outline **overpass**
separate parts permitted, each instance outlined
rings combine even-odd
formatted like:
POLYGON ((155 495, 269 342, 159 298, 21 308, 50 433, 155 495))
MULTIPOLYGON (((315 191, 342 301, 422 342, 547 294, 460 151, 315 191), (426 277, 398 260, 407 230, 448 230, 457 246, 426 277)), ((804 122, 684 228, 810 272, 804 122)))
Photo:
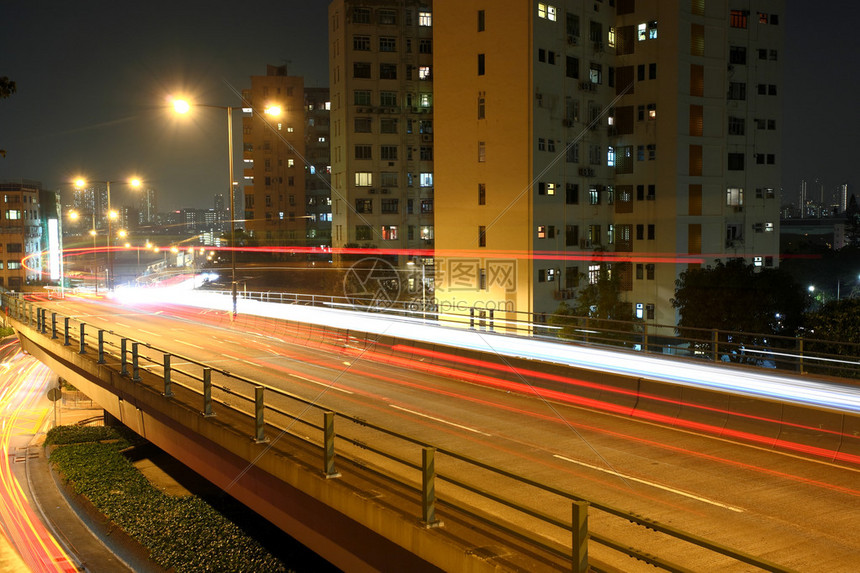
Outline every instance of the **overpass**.
MULTIPOLYGON (((352 570, 584 570, 592 549, 591 567, 609 570, 605 562, 593 556, 606 549, 668 570, 681 570, 690 564, 712 568, 734 561, 777 572, 789 569, 609 504, 518 475, 474 457, 394 431, 378 422, 317 406, 316 402, 194 359, 56 311, 49 306, 6 297, 3 304, 10 310, 23 347, 89 395, 109 413, 343 569, 352 570), (612 538, 588 527, 589 518, 635 524, 612 538), (653 555, 651 534, 660 536, 669 556, 653 555)), ((721 415, 726 428, 779 437, 790 427, 794 442, 806 448, 831 448, 851 461, 857 443, 845 437, 858 427, 855 416, 813 408, 792 408, 765 400, 737 399, 704 391, 684 396, 671 385, 621 376, 589 375, 580 371, 574 376, 591 384, 562 389, 590 400, 607 399, 629 413, 638 410, 655 419, 669 415, 701 424, 705 418, 721 415), (719 415, 715 408, 699 409, 694 404, 721 404, 719 415), (823 425, 847 429, 841 433, 821 431, 823 425)), ((408 346, 416 357, 446 369, 451 359, 433 354, 439 347, 364 333, 296 324, 291 326, 314 348, 373 350, 378 359, 395 361, 398 347, 408 346)), ((459 358, 471 360, 470 374, 520 380, 524 372, 537 370, 534 361, 508 359, 501 361, 474 351, 458 351, 459 358)), ((541 372, 573 377, 571 370, 554 365, 542 365, 541 372)), ((536 378, 532 383, 559 392, 558 381, 536 378)))

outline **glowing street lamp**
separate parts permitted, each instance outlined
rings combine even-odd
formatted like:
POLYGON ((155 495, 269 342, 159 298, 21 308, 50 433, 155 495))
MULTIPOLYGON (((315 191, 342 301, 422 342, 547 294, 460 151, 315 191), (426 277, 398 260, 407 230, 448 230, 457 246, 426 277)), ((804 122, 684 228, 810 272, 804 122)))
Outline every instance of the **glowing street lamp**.
MULTIPOLYGON (((232 320, 236 318, 237 310, 236 254, 235 225, 237 220, 235 214, 234 179, 233 140, 233 126, 232 113, 234 109, 243 109, 240 107, 211 105, 207 104, 193 104, 193 107, 202 107, 226 110, 227 114, 228 165, 229 186, 230 224, 231 266, 232 320)), ((191 111, 192 105, 189 101, 182 99, 173 99, 172 104, 175 112, 184 115, 191 111)), ((264 113, 276 117, 281 116, 282 110, 278 105, 271 104, 265 108, 264 113)))

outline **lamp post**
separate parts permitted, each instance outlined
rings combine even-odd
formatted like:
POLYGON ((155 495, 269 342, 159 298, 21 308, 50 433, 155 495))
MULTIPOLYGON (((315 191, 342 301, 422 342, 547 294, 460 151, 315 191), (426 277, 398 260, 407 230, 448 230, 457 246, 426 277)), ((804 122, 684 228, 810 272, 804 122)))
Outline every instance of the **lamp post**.
MULTIPOLYGON (((106 214, 107 226, 107 231, 106 244, 108 251, 108 260, 109 274, 106 283, 106 287, 109 291, 112 290, 112 286, 114 270, 113 265, 113 257, 111 229, 111 219, 118 218, 118 213, 111 209, 111 196, 110 189, 111 181, 105 180, 103 181, 94 181, 94 183, 104 183, 106 186, 107 208, 106 214)), ((75 180, 76 188, 81 189, 86 188, 88 181, 80 177, 75 180)), ((136 188, 141 185, 141 179, 134 177, 128 181, 129 185, 136 188)), ((93 228, 95 229, 95 223, 93 228)))
MULTIPOLYGON (((174 112, 181 114, 187 114, 193 106, 226 110, 227 116, 228 162, 230 217, 231 274, 232 316, 232 320, 236 320, 237 312, 236 250, 235 231, 235 225, 236 221, 235 212, 234 181, 233 136, 233 123, 232 114, 235 107, 231 106, 222 106, 206 104, 193 104, 183 99, 173 99, 174 112)), ((264 112, 274 116, 280 116, 281 108, 277 106, 268 106, 264 112)))

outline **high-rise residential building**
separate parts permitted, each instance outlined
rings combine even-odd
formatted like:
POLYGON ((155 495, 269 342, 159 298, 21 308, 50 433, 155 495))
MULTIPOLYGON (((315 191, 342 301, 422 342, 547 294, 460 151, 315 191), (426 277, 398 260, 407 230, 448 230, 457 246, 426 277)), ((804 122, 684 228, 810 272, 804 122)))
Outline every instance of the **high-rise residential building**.
MULTIPOLYGON (((43 192, 40 182, 22 180, 15 182, 0 182, 0 260, 0 287, 20 291, 24 285, 30 282, 41 280, 42 258, 38 256, 29 259, 25 265, 22 260, 30 256, 39 254, 43 247, 43 235, 42 216, 40 206, 40 196, 43 192)), ((55 225, 59 223, 56 209, 52 217, 55 225)))
POLYGON ((307 245, 322 247, 331 245, 331 182, 330 129, 330 101, 328 88, 305 88, 306 132, 306 154, 307 168, 304 216, 307 221, 307 245))
POLYGON ((308 168, 305 163, 305 99, 303 77, 288 76, 286 66, 268 65, 266 76, 251 76, 251 89, 243 91, 244 106, 251 112, 243 117, 244 203, 244 226, 261 244, 276 246, 304 244, 306 231, 305 206, 305 181, 308 168))
POLYGON ((561 301, 575 296, 581 286, 598 279, 601 264, 609 264, 633 315, 648 321, 673 324, 676 318, 671 302, 678 274, 692 266, 740 256, 760 267, 777 265, 779 228, 781 59, 783 0, 766 0, 736 8, 724 2, 618 0, 496 1, 435 2, 433 13, 435 82, 436 296, 440 302, 480 314, 493 309, 497 320, 555 311, 561 301))
POLYGON ((158 210, 158 206, 157 193, 156 189, 147 186, 135 191, 137 202, 138 224, 147 226, 152 225, 155 221, 158 210))
MULTIPOLYGON (((428 0, 334 0, 329 7, 329 66, 331 93, 332 247, 373 246, 383 249, 432 249, 434 244, 434 84, 432 3, 428 0)), ((398 256, 398 264, 404 267, 414 255, 398 256)))

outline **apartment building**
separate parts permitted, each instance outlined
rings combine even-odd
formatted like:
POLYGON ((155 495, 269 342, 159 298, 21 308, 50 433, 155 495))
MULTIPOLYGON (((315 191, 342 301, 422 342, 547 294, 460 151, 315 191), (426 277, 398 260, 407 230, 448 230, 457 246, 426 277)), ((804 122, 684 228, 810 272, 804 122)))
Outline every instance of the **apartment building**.
POLYGON ((328 88, 305 88, 305 94, 307 171, 305 197, 306 197, 305 216, 307 220, 307 246, 318 247, 329 247, 331 242, 331 188, 330 125, 330 101, 328 88))
POLYGON ((661 0, 569 1, 465 0, 433 6, 434 50, 436 295, 442 306, 483 314, 492 309, 498 319, 551 312, 589 281, 596 281, 601 264, 608 264, 620 282, 622 299, 629 304, 632 315, 647 321, 675 323, 671 301, 677 275, 691 266, 739 256, 762 268, 778 264, 780 171, 782 0, 661 0))
MULTIPOLYGON (((17 182, 0 182, 0 251, 0 287, 10 290, 20 291, 28 283, 42 280, 42 257, 36 256, 27 260, 26 264, 22 261, 28 257, 39 254, 43 248, 43 229, 40 205, 40 197, 43 192, 40 182, 22 180, 17 182)), ((52 215, 53 225, 52 235, 56 243, 59 239, 57 212, 52 215)), ((56 209, 57 202, 53 196, 53 204, 56 209)))
POLYGON ((336 248, 351 246, 371 246, 383 249, 407 249, 397 252, 397 265, 404 270, 409 262, 433 263, 421 250, 433 248, 435 239, 434 216, 435 208, 434 161, 433 24, 430 0, 334 0, 329 7, 329 45, 331 98, 332 246, 336 248))
POLYGON ((243 117, 244 207, 244 227, 262 245, 273 246, 304 245, 306 232, 305 203, 305 185, 307 170, 304 160, 305 152, 305 104, 303 77, 288 76, 286 66, 268 65, 266 76, 251 76, 251 89, 243 91, 243 105, 247 113, 243 117))

